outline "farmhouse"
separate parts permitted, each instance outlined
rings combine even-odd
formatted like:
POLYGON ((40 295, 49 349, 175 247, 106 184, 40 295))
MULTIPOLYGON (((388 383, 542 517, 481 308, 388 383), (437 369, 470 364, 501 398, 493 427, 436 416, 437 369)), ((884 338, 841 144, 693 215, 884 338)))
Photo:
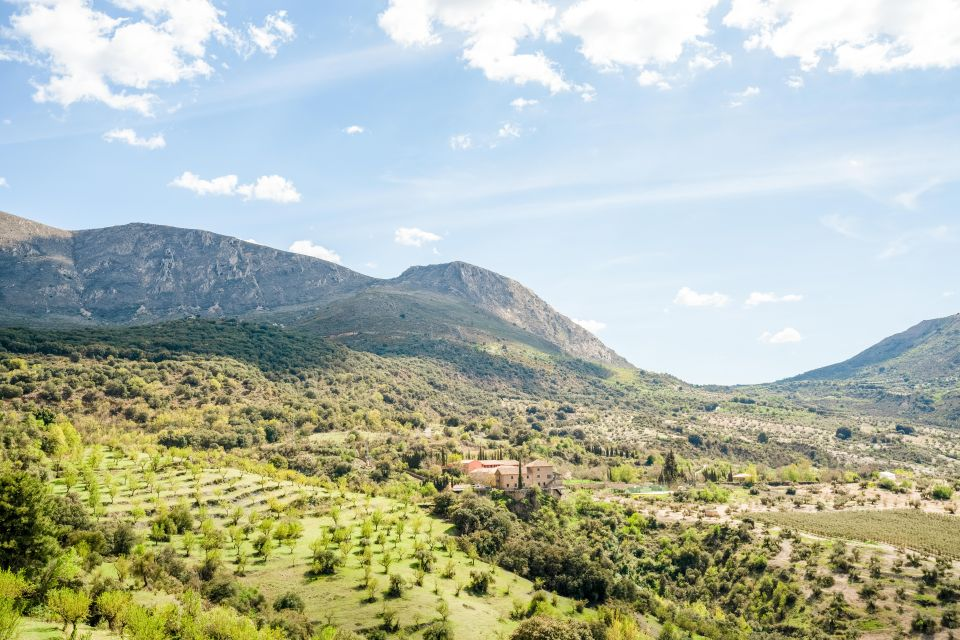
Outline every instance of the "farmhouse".
POLYGON ((464 460, 459 463, 460 470, 470 477, 472 483, 502 490, 513 490, 535 486, 543 489, 552 488, 559 485, 560 478, 551 462, 540 460, 536 460, 521 466, 519 462, 514 460, 464 460))

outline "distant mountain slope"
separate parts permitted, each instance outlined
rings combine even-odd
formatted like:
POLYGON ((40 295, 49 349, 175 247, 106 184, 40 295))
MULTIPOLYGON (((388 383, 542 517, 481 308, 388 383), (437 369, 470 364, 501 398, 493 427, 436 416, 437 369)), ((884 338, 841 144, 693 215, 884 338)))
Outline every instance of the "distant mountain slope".
POLYGON ((960 314, 947 317, 923 321, 905 331, 889 337, 846 361, 804 373, 798 376, 760 387, 766 390, 839 415, 871 415, 899 421, 910 421, 954 427, 960 426, 960 314))
POLYGON ((942 318, 923 321, 905 331, 889 337, 846 361, 810 371, 790 379, 786 382, 800 381, 861 379, 866 378, 885 379, 906 377, 916 382, 929 381, 945 377, 956 376, 960 371, 960 314, 942 318))
POLYGON ((522 344, 538 351, 620 366, 629 366, 625 360, 519 283, 493 272, 463 263, 414 267, 392 280, 375 279, 326 261, 250 243, 210 232, 138 223, 85 231, 64 231, 0 212, 0 323, 11 325, 113 325, 146 324, 184 317, 223 318, 251 316, 307 327, 330 337, 365 348, 383 348, 403 342, 406 348, 425 341, 448 340, 470 343, 522 344))

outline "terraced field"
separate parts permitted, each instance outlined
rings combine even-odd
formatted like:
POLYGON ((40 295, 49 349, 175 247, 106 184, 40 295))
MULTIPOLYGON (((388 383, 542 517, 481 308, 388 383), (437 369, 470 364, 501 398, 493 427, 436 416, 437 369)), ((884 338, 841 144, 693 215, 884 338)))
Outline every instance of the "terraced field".
MULTIPOLYGON (((191 564, 204 561, 206 531, 223 539, 215 551, 226 565, 236 570, 242 584, 258 588, 270 603, 279 595, 294 591, 304 600, 306 616, 314 623, 335 625, 360 632, 378 628, 389 619, 411 634, 446 615, 458 639, 487 640, 507 635, 517 623, 510 618, 514 607, 527 607, 536 589, 530 581, 468 556, 453 543, 449 524, 431 516, 415 503, 422 498, 409 487, 397 482, 392 496, 352 492, 341 486, 280 479, 228 466, 200 466, 184 458, 149 456, 143 453, 121 454, 103 450, 95 476, 94 502, 101 502, 101 518, 132 516, 147 548, 170 544, 191 564), (180 504, 188 506, 195 516, 194 534, 172 536, 168 543, 149 540, 153 517, 180 504), (281 542, 265 560, 254 552, 257 531, 272 526, 275 531, 283 523, 298 522, 303 533, 287 543, 281 542), (311 575, 311 568, 318 538, 322 546, 342 559, 331 575, 311 575), (470 593, 469 584, 474 573, 490 573, 491 585, 486 594, 470 593), (401 596, 386 595, 392 576, 399 576, 405 585, 401 596), (433 559, 431 572, 422 572, 418 558, 426 549, 433 559)), ((541 609, 573 613, 575 602, 548 593, 541 609)), ((91 503, 91 491, 82 477, 74 479, 69 490, 86 503, 91 503)), ((54 628, 31 621, 31 638, 58 637, 54 628)), ((59 494, 68 491, 63 474, 53 484, 59 494)), ((114 567, 106 564, 100 570, 115 575, 114 567)))
POLYGON ((905 509, 901 510, 860 510, 814 513, 788 512, 769 512, 752 514, 756 520, 782 527, 786 527, 808 532, 823 537, 881 543, 956 560, 960 558, 960 517, 905 509))

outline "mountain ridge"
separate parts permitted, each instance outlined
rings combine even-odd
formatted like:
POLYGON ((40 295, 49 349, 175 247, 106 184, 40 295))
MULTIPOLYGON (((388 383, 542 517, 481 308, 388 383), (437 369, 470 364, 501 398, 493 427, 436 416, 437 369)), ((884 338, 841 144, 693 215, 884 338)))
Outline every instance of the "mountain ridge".
MULTIPOLYGON (((462 339, 511 338, 541 349, 543 340, 568 356, 622 366, 630 366, 623 358, 515 280, 465 262, 411 267, 392 280, 373 278, 331 262, 237 239, 210 231, 136 222, 102 228, 66 231, 0 211, 0 324, 109 325, 148 324, 183 317, 272 317, 346 334, 356 332, 349 324, 381 313, 385 299, 421 307, 420 317, 430 317, 428 309, 444 307, 450 325, 467 316, 462 310, 483 314, 466 335, 459 326, 447 326, 444 335, 462 339), (505 328, 507 324, 536 339, 530 340, 505 328)), ((378 330, 392 335, 411 335, 414 327, 400 327, 407 315, 401 308, 393 317, 379 318, 378 330)))

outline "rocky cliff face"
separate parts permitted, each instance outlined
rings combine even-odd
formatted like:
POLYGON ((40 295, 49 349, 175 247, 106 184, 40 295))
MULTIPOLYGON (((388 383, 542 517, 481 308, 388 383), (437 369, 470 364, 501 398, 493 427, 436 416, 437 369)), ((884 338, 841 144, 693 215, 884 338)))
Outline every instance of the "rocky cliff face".
POLYGON ((555 310, 532 291, 514 280, 488 270, 461 261, 447 264, 412 267, 388 284, 397 288, 429 291, 462 300, 557 346, 570 355, 590 360, 619 364, 626 362, 592 334, 555 310))
POLYGON ((0 213, 0 303, 7 316, 17 315, 33 319, 119 323, 145 322, 188 315, 211 316, 235 316, 259 310, 267 311, 320 302, 364 288, 372 279, 335 264, 250 243, 208 232, 142 224, 72 232, 58 230, 0 213))
MULTIPOLYGON (((63 231, 0 212, 0 322, 10 324, 65 323, 114 324, 150 323, 184 316, 237 317, 255 313, 291 318, 336 314, 338 331, 346 333, 360 329, 388 334, 401 330, 407 334, 418 330, 415 313, 392 313, 379 305, 391 292, 433 296, 419 322, 424 333, 434 330, 438 324, 449 325, 446 335, 462 335, 460 324, 480 310, 504 322, 494 333, 526 332, 574 357, 618 365, 627 363, 588 332, 551 308, 546 302, 515 281, 485 269, 460 262, 412 268, 393 280, 378 280, 326 261, 274 249, 205 231, 144 224, 136 224, 82 231, 63 231)), ((417 298, 388 298, 411 306, 417 298)))

